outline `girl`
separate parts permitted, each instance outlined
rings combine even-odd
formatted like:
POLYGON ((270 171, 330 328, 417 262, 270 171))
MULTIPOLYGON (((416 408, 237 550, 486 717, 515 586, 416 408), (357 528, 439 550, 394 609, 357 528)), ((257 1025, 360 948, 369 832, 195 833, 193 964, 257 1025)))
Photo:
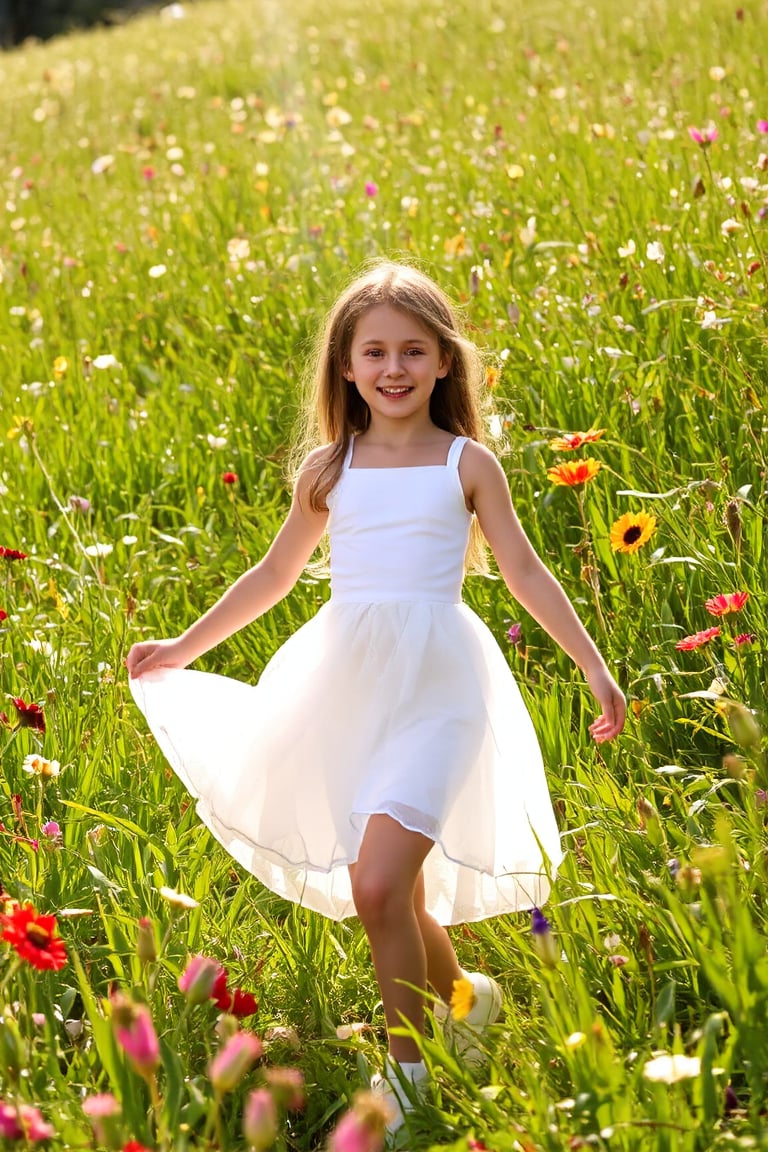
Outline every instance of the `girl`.
MULTIPOLYGON (((263 559, 238 579, 213 607, 177 638, 136 643, 126 660, 134 695, 167 758, 197 800, 200 817, 236 860, 278 894, 339 920, 357 912, 368 937, 389 1031, 389 1058, 377 1086, 391 1097, 393 1132, 426 1074, 415 1039, 393 1032, 407 1020, 418 1035, 424 1029, 423 993, 430 987, 445 1005, 462 973, 445 926, 543 904, 562 854, 535 732, 504 656, 485 625, 460 601, 465 560, 478 561, 478 525, 510 591, 582 669, 601 711, 589 730, 599 743, 619 734, 626 714, 623 696, 560 586, 536 555, 513 510, 505 475, 493 454, 483 446, 479 396, 484 385, 480 354, 461 334, 449 300, 427 276, 408 266, 385 261, 352 283, 333 307, 318 344, 309 437, 319 444, 302 461, 289 514, 263 559), (291 637, 268 664, 256 686, 184 668, 202 654, 267 611, 292 589, 327 528, 330 539, 331 596, 312 620, 291 637)), ((498 1017, 502 997, 494 981, 473 973, 474 1006, 466 1024, 476 1030, 498 1017)))

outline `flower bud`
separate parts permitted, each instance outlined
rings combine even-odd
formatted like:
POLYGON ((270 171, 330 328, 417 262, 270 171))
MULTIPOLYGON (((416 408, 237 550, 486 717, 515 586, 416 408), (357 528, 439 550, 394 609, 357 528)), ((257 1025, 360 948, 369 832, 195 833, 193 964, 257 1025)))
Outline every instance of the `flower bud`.
POLYGON ((232 1092, 262 1053, 262 1046, 258 1038, 248 1032, 238 1032, 230 1039, 211 1061, 209 1073, 212 1084, 218 1093, 232 1092))
POLYGON ((157 959, 157 954, 154 925, 150 918, 142 917, 138 922, 137 945, 137 954, 138 958, 143 965, 154 963, 157 959))
POLYGON ((87 1097, 83 1102, 83 1111, 88 1117, 91 1123, 96 1142, 111 1150, 116 1150, 123 1147, 121 1116, 121 1106, 113 1095, 105 1093, 87 1097))
POLYGON ((200 1004, 210 999, 220 968, 218 961, 202 955, 195 955, 189 959, 186 969, 178 981, 178 985, 190 1005, 200 1004))
POLYGON ((264 1152, 273 1147, 278 1134, 278 1115, 275 1100, 271 1092, 266 1088, 260 1088, 250 1093, 246 1102, 243 1114, 243 1132, 250 1146, 260 1152, 264 1152))
POLYGON ((0 1065, 5 1071, 8 1081, 12 1083, 17 1081, 25 1065, 24 1047, 17 1023, 10 1009, 6 1007, 0 1019, 0 1065))

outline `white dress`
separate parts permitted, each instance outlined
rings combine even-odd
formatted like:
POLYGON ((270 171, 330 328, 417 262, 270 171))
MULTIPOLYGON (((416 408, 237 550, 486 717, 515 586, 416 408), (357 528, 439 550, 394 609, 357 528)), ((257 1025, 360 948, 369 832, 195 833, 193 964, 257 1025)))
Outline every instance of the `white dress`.
POLYGON ((384 813, 435 841, 424 866, 427 907, 442 924, 462 923, 543 904, 562 855, 536 734, 507 661, 487 627, 460 599, 470 521, 457 468, 465 438, 452 442, 445 465, 370 469, 352 467, 352 444, 340 479, 328 498, 332 597, 274 654, 256 685, 194 670, 158 670, 130 682, 133 694, 167 759, 196 800, 200 818, 231 855, 275 893, 337 920, 355 914, 347 865, 356 861, 369 815, 384 813))

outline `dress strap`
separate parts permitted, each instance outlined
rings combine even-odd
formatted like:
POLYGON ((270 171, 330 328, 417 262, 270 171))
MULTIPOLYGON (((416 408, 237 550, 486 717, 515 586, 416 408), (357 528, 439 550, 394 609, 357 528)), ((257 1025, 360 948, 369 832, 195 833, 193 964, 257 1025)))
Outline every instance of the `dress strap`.
POLYGON ((455 437, 450 446, 446 461, 446 467, 451 468, 458 468, 458 466, 462 451, 469 437, 461 436, 455 437))

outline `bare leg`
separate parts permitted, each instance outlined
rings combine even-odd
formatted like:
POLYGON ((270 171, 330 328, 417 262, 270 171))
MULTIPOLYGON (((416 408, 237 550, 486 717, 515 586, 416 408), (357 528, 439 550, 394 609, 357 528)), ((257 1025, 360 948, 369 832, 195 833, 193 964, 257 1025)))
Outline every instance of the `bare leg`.
POLYGON ((416 892, 422 865, 433 844, 426 836, 403 828, 397 821, 386 815, 373 815, 369 819, 357 863, 350 867, 354 903, 369 940, 389 1033, 389 1048, 392 1058, 399 1062, 418 1062, 421 1058, 416 1042, 407 1037, 393 1035, 391 1029, 402 1026, 403 1017, 420 1033, 424 1028, 423 996, 418 990, 427 988, 427 952, 415 906, 416 892))
POLYGON ((426 953, 428 981, 435 992, 445 1003, 449 1003, 453 989, 453 982, 461 978, 462 974, 451 939, 447 931, 426 911, 423 873, 420 873, 415 889, 415 909, 426 953))

